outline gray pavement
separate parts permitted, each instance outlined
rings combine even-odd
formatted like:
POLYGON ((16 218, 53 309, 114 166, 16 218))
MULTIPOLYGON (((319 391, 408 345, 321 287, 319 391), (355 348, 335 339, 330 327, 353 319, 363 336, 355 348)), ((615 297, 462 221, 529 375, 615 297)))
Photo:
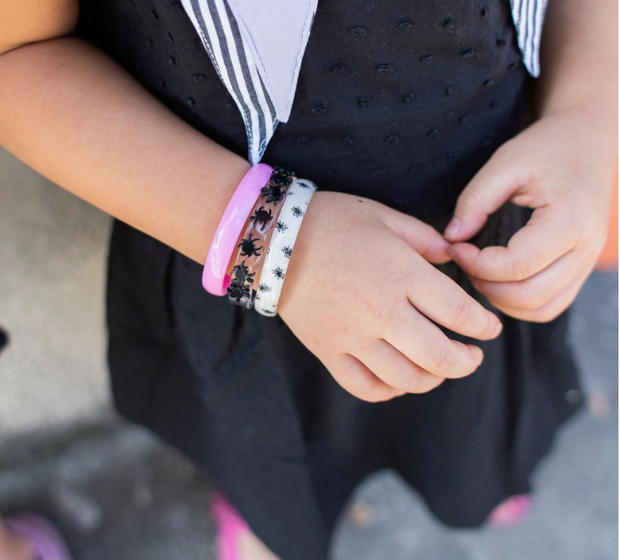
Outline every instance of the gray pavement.
POLYGON ((90 417, 94 411, 109 409, 109 394, 104 357, 105 343, 103 309, 105 257, 110 224, 109 217, 46 180, 0 148, 0 322, 11 334, 11 344, 0 360, 0 436, 28 429, 41 429, 90 417))
MULTIPOLYGON (((11 347, 0 356, 0 513, 32 508, 51 516, 66 534, 77 560, 214 560, 214 527, 207 508, 213 489, 208 480, 184 458, 140 428, 124 423, 110 409, 103 357, 103 271, 109 219, 46 181, 0 150, 0 322, 12 333, 11 347)), ((535 506, 530 516, 519 527, 504 529, 451 530, 432 519, 419 497, 392 472, 377 473, 360 486, 340 524, 333 543, 333 560, 615 560, 618 556, 617 465, 617 312, 617 272, 593 274, 576 302, 571 327, 577 357, 583 373, 585 407, 563 429, 554 448, 535 474, 535 506)))

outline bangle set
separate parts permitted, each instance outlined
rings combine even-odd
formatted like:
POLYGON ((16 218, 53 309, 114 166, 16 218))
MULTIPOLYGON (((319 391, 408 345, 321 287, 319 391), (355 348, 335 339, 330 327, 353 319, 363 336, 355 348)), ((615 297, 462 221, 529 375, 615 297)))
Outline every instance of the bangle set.
POLYGON ((219 224, 209 250, 203 273, 203 287, 211 294, 221 296, 227 294, 230 302, 248 309, 255 307, 258 312, 266 316, 275 316, 282 287, 296 238, 309 203, 317 187, 310 181, 296 178, 292 172, 281 167, 271 167, 264 164, 257 164, 248 171, 234 193, 219 224))

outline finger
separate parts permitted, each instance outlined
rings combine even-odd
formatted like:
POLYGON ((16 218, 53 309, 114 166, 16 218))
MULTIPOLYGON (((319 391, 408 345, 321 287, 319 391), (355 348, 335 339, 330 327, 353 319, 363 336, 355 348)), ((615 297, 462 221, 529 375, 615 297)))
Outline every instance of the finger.
POLYGON ((584 269, 590 270, 594 264, 594 260, 585 266, 582 262, 584 258, 583 253, 576 251, 570 251, 540 272, 525 280, 513 282, 493 282, 470 277, 471 281, 475 288, 487 297, 495 306, 500 305, 517 309, 532 310, 539 309, 552 300, 578 277, 584 269))
POLYGON ((411 306, 404 305, 400 316, 385 331, 385 340, 408 359, 422 369, 436 376, 452 378, 460 378, 470 374, 477 369, 483 358, 483 351, 476 346, 451 340, 435 325, 411 306))
POLYGON ((456 243, 447 250, 453 258, 468 275, 484 280, 497 281, 519 281, 530 277, 541 271, 573 248, 577 241, 566 226, 566 222, 560 213, 541 208, 536 210, 527 224, 513 235, 507 247, 491 246, 480 250, 469 243, 456 243))
POLYGON ((400 391, 411 393, 425 393, 437 387, 443 382, 444 378, 429 373, 411 361, 385 340, 375 339, 363 352, 359 354, 359 358, 364 365, 378 377, 390 386, 400 391))
POLYGON ((507 170, 496 153, 476 174, 459 196, 452 219, 444 231, 445 238, 452 242, 459 242, 469 239, 479 231, 487 220, 488 216, 499 209, 525 181, 525 178, 507 170))
POLYGON ((481 340, 487 340, 497 337, 501 331, 501 324, 498 318, 470 296, 450 278, 425 262, 425 266, 416 267, 418 271, 415 277, 409 278, 406 287, 406 293, 410 303, 424 315, 433 321, 457 333, 481 340))
POLYGON ((569 307, 576 297, 590 273, 590 272, 582 274, 561 291, 554 299, 537 309, 524 309, 507 307, 499 305, 495 306, 502 312, 512 317, 526 321, 542 323, 548 322, 556 318, 569 307))
POLYGON ((333 365, 326 365, 327 368, 338 383, 347 391, 354 396, 362 400, 370 402, 377 402, 386 401, 401 395, 402 392, 388 385, 377 377, 376 375, 357 358, 349 354, 341 354, 337 359, 333 365))
POLYGON ((391 229, 412 248, 418 253, 423 256, 426 260, 435 264, 441 264, 452 260, 447 251, 450 245, 442 235, 431 226, 417 219, 395 210, 387 209, 382 218, 385 224, 391 229))

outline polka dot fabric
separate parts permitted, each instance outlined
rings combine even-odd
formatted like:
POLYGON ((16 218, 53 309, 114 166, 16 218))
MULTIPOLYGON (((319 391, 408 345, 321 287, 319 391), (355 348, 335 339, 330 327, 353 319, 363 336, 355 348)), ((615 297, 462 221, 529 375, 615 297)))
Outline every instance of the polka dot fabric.
MULTIPOLYGON (((262 161, 283 164, 314 180, 321 188, 368 196, 428 220, 451 209, 466 176, 471 176, 498 146, 523 125, 524 112, 520 102, 529 81, 519 53, 508 2, 456 2, 440 6, 433 0, 405 3, 397 9, 392 3, 377 2, 364 5, 357 0, 321 1, 303 62, 290 121, 278 128, 262 161)), ((179 2, 142 0, 81 0, 91 16, 112 22, 112 31, 107 25, 89 26, 88 35, 126 66, 145 86, 192 125, 241 155, 247 154, 247 141, 240 113, 221 82, 179 2)))

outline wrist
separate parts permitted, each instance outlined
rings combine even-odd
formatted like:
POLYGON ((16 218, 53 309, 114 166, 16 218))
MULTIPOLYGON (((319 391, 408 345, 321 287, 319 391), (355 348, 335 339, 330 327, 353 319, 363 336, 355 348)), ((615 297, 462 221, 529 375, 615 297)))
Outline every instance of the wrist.
POLYGON ((209 179, 208 183, 216 183, 221 186, 217 191, 207 193, 203 200, 197 202, 200 212, 203 216, 200 227, 193 237, 194 242, 191 252, 188 256, 200 264, 204 265, 210 246, 219 224, 221 217, 224 213, 233 194, 251 166, 247 161, 229 151, 226 155, 232 156, 225 166, 218 166, 217 171, 212 169, 208 170, 209 179))
POLYGON ((559 122, 567 137, 562 140, 571 140, 579 144, 579 150, 584 159, 588 161, 590 165, 606 175, 613 174, 618 161, 617 152, 617 120, 615 110, 609 111, 602 110, 593 103, 577 103, 558 107, 550 106, 541 116, 541 120, 547 120, 559 122))
POLYGON ((601 141, 609 141, 616 142, 617 130, 617 112, 616 107, 609 103, 605 104, 599 99, 594 98, 577 101, 571 103, 555 104, 550 103, 543 108, 540 113, 540 118, 544 118, 552 116, 556 116, 570 120, 589 134, 599 137, 601 141))

